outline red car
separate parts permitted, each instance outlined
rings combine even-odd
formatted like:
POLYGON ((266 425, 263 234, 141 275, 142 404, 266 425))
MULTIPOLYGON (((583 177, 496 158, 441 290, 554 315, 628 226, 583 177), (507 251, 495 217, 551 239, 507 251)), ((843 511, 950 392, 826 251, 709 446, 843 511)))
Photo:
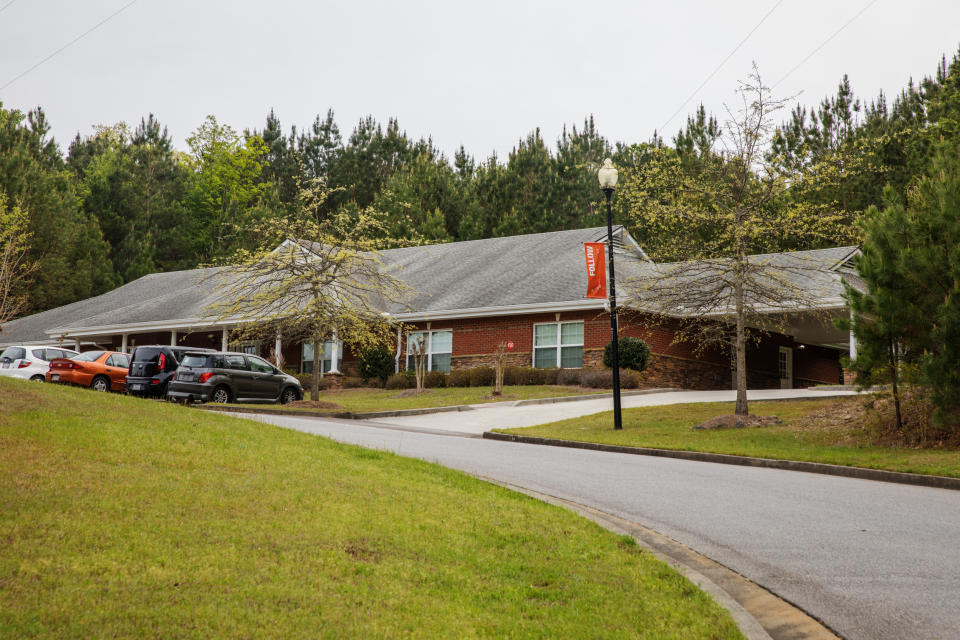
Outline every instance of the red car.
POLYGON ((121 352, 107 351, 89 351, 69 359, 55 359, 50 362, 49 369, 45 376, 47 382, 55 382, 68 383, 92 388, 98 391, 125 391, 125 380, 128 373, 130 362, 130 355, 121 352))

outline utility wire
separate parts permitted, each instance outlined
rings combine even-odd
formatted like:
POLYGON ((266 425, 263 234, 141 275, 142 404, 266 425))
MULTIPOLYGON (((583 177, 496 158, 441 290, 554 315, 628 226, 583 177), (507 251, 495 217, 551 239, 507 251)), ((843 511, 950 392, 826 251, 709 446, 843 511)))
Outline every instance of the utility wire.
MULTIPOLYGON (((0 87, 0 92, 12 84, 37 68, 52 58, 83 38, 137 2, 139 0, 131 0, 127 4, 108 16, 92 27, 50 54, 0 87)), ((3 8, 5 8, 17 0, 12 0, 3 8)))
POLYGON ((701 83, 690 95, 661 126, 659 130, 662 133, 665 128, 714 76, 725 64, 743 45, 780 5, 785 0, 779 0, 761 19, 740 42, 701 83))
POLYGON ((771 88, 775 88, 790 76, 800 67, 804 64, 817 53, 847 27, 871 7, 878 0, 871 0, 863 8, 812 51, 799 63, 795 66, 775 83, 771 88))
POLYGON ((9 0, 6 4, 1 7, 0 8, 0 13, 1 13, 17 1, 15 0, 9 0))

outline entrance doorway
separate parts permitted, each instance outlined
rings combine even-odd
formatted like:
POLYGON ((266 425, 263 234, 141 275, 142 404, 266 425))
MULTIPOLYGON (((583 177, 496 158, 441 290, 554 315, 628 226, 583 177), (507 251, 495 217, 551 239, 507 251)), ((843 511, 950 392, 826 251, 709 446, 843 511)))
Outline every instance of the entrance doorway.
POLYGON ((793 362, 792 364, 793 349, 789 347, 779 347, 778 360, 778 366, 781 389, 793 389, 793 362))

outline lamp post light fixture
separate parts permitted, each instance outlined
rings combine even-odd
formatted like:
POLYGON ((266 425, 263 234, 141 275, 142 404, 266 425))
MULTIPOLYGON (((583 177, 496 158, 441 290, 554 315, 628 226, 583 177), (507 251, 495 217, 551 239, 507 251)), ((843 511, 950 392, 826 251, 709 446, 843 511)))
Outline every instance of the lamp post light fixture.
POLYGON ((622 429, 620 389, 618 329, 617 312, 615 288, 614 251, 612 227, 611 198, 617 182, 618 173, 610 158, 606 158, 598 172, 600 186, 606 197, 607 213, 607 242, 609 289, 610 316, 612 339, 613 398, 614 402, 614 430, 622 429))

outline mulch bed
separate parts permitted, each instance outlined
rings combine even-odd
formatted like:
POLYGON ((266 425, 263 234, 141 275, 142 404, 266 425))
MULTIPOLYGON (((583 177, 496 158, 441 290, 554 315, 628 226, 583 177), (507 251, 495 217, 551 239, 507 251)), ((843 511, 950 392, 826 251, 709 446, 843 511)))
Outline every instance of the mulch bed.
POLYGON ((299 400, 286 404, 285 407, 290 408, 319 409, 342 409, 343 407, 336 403, 324 401, 299 400))
POLYGON ((710 419, 701 424, 691 427, 695 430, 703 430, 727 428, 739 428, 758 427, 781 423, 781 420, 776 416, 739 415, 729 414, 710 419))

